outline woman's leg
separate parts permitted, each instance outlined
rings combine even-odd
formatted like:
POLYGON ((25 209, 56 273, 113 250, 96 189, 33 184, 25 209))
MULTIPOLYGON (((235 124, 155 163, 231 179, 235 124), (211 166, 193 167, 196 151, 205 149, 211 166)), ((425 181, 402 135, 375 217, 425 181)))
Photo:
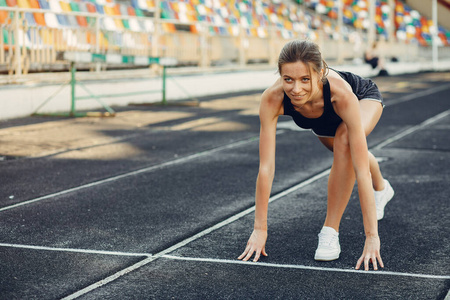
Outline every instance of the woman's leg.
MULTIPOLYGON (((346 124, 342 123, 339 127, 334 138, 319 138, 324 145, 333 152, 334 160, 329 176, 328 189, 327 214, 324 226, 332 227, 338 232, 340 221, 347 205, 352 192, 355 181, 355 175, 351 158, 346 124)), ((382 110, 382 106, 375 101, 361 100, 360 104, 362 124, 367 137, 374 128, 381 116, 382 110)), ((376 191, 384 188, 383 178, 376 159, 369 151, 370 172, 371 170, 373 185, 376 191)))
POLYGON ((347 130, 346 125, 342 123, 339 128, 334 139, 333 148, 333 162, 328 181, 327 213, 324 226, 332 227, 339 233, 339 225, 343 214, 347 205, 352 192, 355 181, 355 174, 352 163, 347 137, 347 130))

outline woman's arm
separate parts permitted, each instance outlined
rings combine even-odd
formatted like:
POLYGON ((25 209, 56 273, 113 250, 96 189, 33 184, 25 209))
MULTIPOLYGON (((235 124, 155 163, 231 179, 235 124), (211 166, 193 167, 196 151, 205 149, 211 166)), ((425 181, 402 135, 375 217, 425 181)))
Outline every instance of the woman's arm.
POLYGON ((369 270, 369 262, 372 262, 374 269, 377 269, 377 260, 383 268, 383 264, 380 254, 380 243, 378 233, 378 224, 376 216, 376 210, 369 163, 368 149, 365 132, 362 125, 360 107, 359 102, 355 95, 351 91, 341 92, 335 104, 336 111, 343 120, 347 127, 351 157, 358 185, 358 189, 366 238, 364 250, 362 255, 358 261, 356 267, 358 270, 363 261, 366 270, 369 270))
POLYGON ((261 99, 260 110, 260 137, 259 150, 260 160, 259 171, 256 184, 255 201, 255 214, 254 229, 252 234, 249 239, 245 251, 237 258, 247 261, 255 254, 254 261, 258 260, 261 254, 267 256, 265 249, 265 245, 267 238, 267 224, 268 206, 275 170, 276 127, 281 106, 279 86, 275 85, 264 92, 261 99))

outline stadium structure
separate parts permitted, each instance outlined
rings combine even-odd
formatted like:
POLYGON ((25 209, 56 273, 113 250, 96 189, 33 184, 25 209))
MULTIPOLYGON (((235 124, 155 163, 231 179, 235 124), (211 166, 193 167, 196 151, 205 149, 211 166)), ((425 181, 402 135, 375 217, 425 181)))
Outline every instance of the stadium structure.
MULTIPOLYGON (((31 72, 68 71, 71 60, 78 60, 78 69, 96 72, 114 69, 145 68, 160 61, 153 58, 170 58, 172 66, 212 67, 222 65, 234 65, 245 68, 253 64, 275 64, 279 51, 286 41, 296 38, 309 39, 319 44, 326 59, 341 62, 362 58, 364 49, 374 41, 379 41, 387 55, 407 60, 430 57, 433 45, 443 55, 448 52, 450 33, 446 24, 438 25, 434 19, 430 3, 424 8, 420 1, 380 0, 273 0, 236 1, 214 0, 130 0, 0 0, 0 72, 6 76, 22 76, 31 72)), ((439 14, 450 12, 449 0, 435 0, 439 14)), ((444 17, 439 19, 448 22, 444 17)))

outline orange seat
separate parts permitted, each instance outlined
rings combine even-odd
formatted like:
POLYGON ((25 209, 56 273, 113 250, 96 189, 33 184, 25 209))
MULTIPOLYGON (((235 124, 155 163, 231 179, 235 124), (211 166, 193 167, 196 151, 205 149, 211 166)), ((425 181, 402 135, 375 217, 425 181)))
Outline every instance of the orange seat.
MULTIPOLYGON (((34 13, 34 15, 37 25, 44 26, 46 26, 45 18, 43 13, 34 13)), ((30 7, 35 9, 39 9, 41 8, 39 4, 38 0, 29 0, 30 7)))
POLYGON ((89 2, 88 3, 87 1, 86 6, 88 10, 88 12, 93 13, 97 13, 97 9, 96 9, 95 5, 89 2))
POLYGON ((13 7, 17 6, 17 1, 15 0, 6 0, 6 2, 9 7, 13 7))
MULTIPOLYGON (((8 19, 8 12, 4 11, 0 11, 0 24, 6 24, 8 19)), ((9 22, 10 24, 10 19, 9 22)))
POLYGON ((136 16, 136 13, 133 7, 129 6, 127 8, 127 12, 129 16, 136 16))
POLYGON ((176 32, 176 29, 174 24, 170 23, 162 23, 162 26, 164 30, 165 31, 169 33, 173 33, 176 32))

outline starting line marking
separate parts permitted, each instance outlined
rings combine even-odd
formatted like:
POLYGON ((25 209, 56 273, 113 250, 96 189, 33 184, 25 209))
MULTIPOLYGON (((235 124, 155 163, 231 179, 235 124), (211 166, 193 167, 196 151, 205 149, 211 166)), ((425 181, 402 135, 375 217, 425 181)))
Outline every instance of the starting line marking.
POLYGON ((379 271, 369 270, 370 271, 351 269, 332 268, 322 267, 318 267, 302 265, 285 264, 281 264, 258 262, 244 261, 238 260, 216 259, 204 258, 184 257, 169 255, 164 255, 163 258, 186 261, 203 262, 215 263, 232 264, 252 266, 264 267, 307 270, 336 272, 355 273, 377 275, 383 275, 402 276, 419 278, 434 279, 440 279, 445 280, 450 279, 450 276, 412 273, 399 272, 378 270, 379 271))
MULTIPOLYGON (((88 254, 95 254, 117 256, 142 257, 146 257, 145 259, 115 274, 107 281, 103 280, 101 285, 103 285, 116 279, 159 258, 174 260, 199 262, 216 263, 261 267, 293 269, 334 272, 355 273, 378 275, 387 275, 409 277, 446 280, 450 279, 450 275, 437 275, 416 273, 412 273, 378 270, 380 271, 368 270, 370 271, 351 269, 332 268, 324 267, 318 267, 303 265, 270 263, 236 260, 208 258, 188 257, 184 257, 165 254, 176 249, 169 248, 156 255, 145 253, 121 252, 85 249, 65 248, 57 248, 40 246, 4 243, 0 243, 0 247, 4 247, 61 252, 70 252, 88 254)), ((64 299, 73 299, 82 295, 80 291, 70 296, 72 297, 64 299)), ((83 294, 89 291, 84 290, 83 294)), ((184 245, 178 245, 179 248, 184 245)))
MULTIPOLYGON (((247 215, 255 210, 255 207, 253 206, 233 216, 182 241, 130 267, 116 273, 77 292, 64 298, 64 300, 75 299, 124 275, 159 258, 164 257, 169 253, 175 251, 175 250, 184 246, 189 243, 202 237, 247 215)), ((270 203, 307 185, 328 175, 331 169, 330 167, 328 169, 308 179, 269 198, 269 203, 270 203)), ((408 134, 425 126, 441 118, 436 117, 442 114, 440 114, 419 124, 423 126, 415 126, 407 130, 408 134), (432 119, 434 120, 432 122, 428 121, 432 119)), ((384 146, 382 142, 376 146, 369 149, 378 149, 384 146)), ((361 271, 348 269, 347 272, 361 272, 361 271)), ((331 270, 340 270, 338 269, 328 268, 331 270)), ((379 272, 385 274, 390 274, 387 272, 379 272)), ((232 261, 235 263, 239 263, 239 261, 232 261)), ((276 134, 284 132, 285 131, 280 131, 276 134)), ((424 277, 429 275, 423 274, 424 277)), ((223 146, 224 149, 227 146, 223 146)), ((399 136, 401 133, 396 136, 399 136)), ((362 271, 366 272, 370 271, 362 271)))
MULTIPOLYGON (((87 293, 112 281, 157 259, 163 257, 169 253, 174 251, 186 245, 191 242, 196 240, 241 218, 251 213, 256 209, 253 205, 252 207, 234 215, 225 220, 194 235, 178 243, 130 267, 120 271, 100 281, 90 285, 83 289, 78 291, 75 293, 64 298, 63 300, 68 300, 75 299, 87 293)), ((293 192, 311 183, 324 177, 329 174, 330 168, 294 186, 269 198, 269 203, 277 200, 288 194, 293 192)))
POLYGON ((16 244, 4 243, 0 243, 0 247, 20 248, 23 249, 42 250, 46 251, 69 252, 88 254, 96 254, 116 256, 128 256, 149 257, 153 255, 149 253, 141 253, 123 252, 111 251, 95 250, 87 249, 67 248, 63 248, 51 247, 31 245, 16 244))

